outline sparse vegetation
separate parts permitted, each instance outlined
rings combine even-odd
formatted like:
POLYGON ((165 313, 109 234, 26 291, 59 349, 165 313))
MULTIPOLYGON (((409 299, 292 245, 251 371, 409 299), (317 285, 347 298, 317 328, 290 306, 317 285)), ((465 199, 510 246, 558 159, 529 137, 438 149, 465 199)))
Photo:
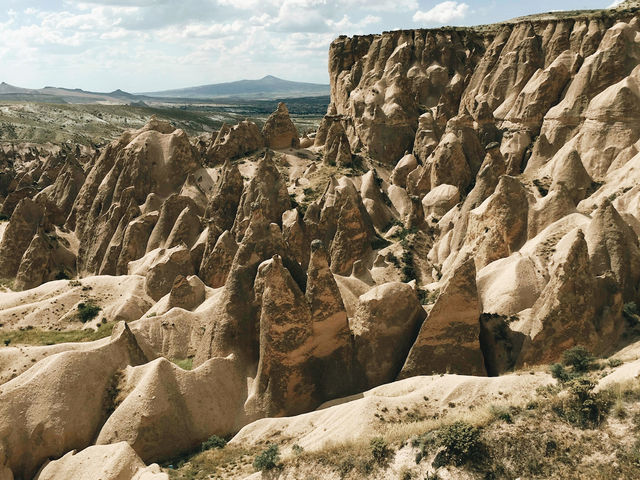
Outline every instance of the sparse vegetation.
POLYGON ((442 465, 447 464, 461 465, 479 457, 481 451, 482 445, 480 438, 481 432, 479 428, 462 421, 458 421, 442 429, 439 434, 439 442, 443 449, 439 457, 442 465))
POLYGON ((378 464, 383 464, 388 458, 392 452, 391 451, 386 441, 383 437, 374 437, 370 442, 371 455, 374 461, 378 464))
POLYGON ((212 449, 222 449, 227 445, 227 441, 223 438, 216 435, 212 435, 212 436, 208 438, 205 442, 203 442, 201 446, 201 450, 204 451, 212 449))
POLYGON ((185 370, 192 370, 193 368, 193 359, 194 358, 191 357, 184 359, 172 359, 171 361, 176 365, 182 369, 185 370))
POLYGON ((595 359, 591 353, 587 349, 582 346, 576 346, 564 352, 563 357, 563 363, 567 366, 573 367, 574 371, 582 373, 586 372, 592 368, 593 368, 595 359))
POLYGON ((279 448, 276 444, 272 444, 255 457, 253 464, 255 470, 258 471, 271 470, 277 467, 279 459, 279 448))
POLYGON ((99 324, 97 330, 89 329, 59 331, 55 330, 27 329, 8 331, 3 331, 0 336, 5 345, 14 344, 18 345, 22 344, 31 345, 49 345, 72 342, 86 342, 98 340, 111 335, 115 323, 110 322, 105 324, 99 324))
POLYGON ((78 310, 77 317, 80 322, 85 323, 92 320, 97 317, 101 309, 93 300, 87 300, 89 301, 79 303, 77 307, 78 310))

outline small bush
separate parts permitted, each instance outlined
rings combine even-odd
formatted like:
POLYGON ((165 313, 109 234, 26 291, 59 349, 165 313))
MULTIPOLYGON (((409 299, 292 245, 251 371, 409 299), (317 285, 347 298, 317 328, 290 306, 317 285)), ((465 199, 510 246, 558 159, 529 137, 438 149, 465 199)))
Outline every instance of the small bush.
POLYGON ((550 370, 552 377, 558 380, 563 383, 568 381, 571 377, 569 373, 568 373, 563 365, 559 363, 551 364, 550 370))
POLYGON ((294 444, 292 447, 292 452, 296 455, 301 455, 304 451, 303 447, 297 444, 294 444))
POLYGON ((602 421, 611 408, 612 404, 611 396, 609 392, 593 392, 596 384, 587 378, 578 378, 570 381, 568 385, 571 398, 554 408, 557 414, 573 425, 582 428, 593 428, 598 426, 602 421))
POLYGON ((88 302, 79 303, 77 309, 78 307, 78 312, 77 317, 83 324, 93 319, 98 315, 102 308, 91 301, 86 301, 88 302))
POLYGON ((201 450, 204 451, 212 449, 221 449, 225 447, 227 443, 225 439, 215 435, 210 436, 205 442, 203 442, 201 446, 201 450))
POLYGON ((505 423, 512 424, 513 422, 513 417, 511 409, 508 407, 492 405, 490 407, 490 411, 494 419, 504 421, 505 423))
POLYGON ((263 451, 254 458, 253 466, 256 471, 271 470, 276 468, 279 457, 279 447, 275 444, 271 444, 263 451))
POLYGON ((587 349, 581 346, 576 346, 564 352, 563 357, 563 361, 564 365, 573 367, 576 372, 586 372, 593 368, 595 359, 587 349))
POLYGON ((615 358, 610 358, 607 363, 609 367, 614 368, 621 366, 623 364, 622 360, 615 358))
POLYGON ((385 439, 381 437, 376 437, 370 440, 370 449, 373 459, 376 463, 380 464, 384 463, 389 456, 391 452, 385 439))
POLYGON ((458 421, 446 427, 441 431, 439 436, 440 444, 444 449, 442 457, 444 464, 451 463, 458 466, 478 457, 481 450, 482 444, 480 438, 480 429, 462 421, 458 421))

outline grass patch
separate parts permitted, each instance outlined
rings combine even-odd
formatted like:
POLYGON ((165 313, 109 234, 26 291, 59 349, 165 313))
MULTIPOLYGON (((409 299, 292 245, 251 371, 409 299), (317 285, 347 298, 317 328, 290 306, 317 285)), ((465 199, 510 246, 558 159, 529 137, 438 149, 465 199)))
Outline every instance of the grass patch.
POLYGON ((182 369, 185 370, 192 370, 193 368, 193 358, 187 358, 185 359, 172 359, 171 361, 176 365, 182 369))
POLYGON ((5 345, 9 345, 14 344, 18 345, 22 344, 29 345, 50 345, 73 342, 88 342, 98 340, 110 336, 116 322, 110 322, 108 323, 99 325, 97 330, 89 329, 63 331, 47 330, 42 330, 33 328, 13 331, 5 331, 0 334, 0 340, 5 345))
POLYGON ((233 471, 237 472, 238 468, 247 467, 243 470, 248 477, 253 471, 250 467, 252 460, 252 456, 255 452, 251 450, 236 446, 227 445, 223 448, 215 448, 190 456, 172 461, 170 464, 165 464, 165 470, 169 475, 172 480, 203 480, 213 478, 226 478, 228 473, 233 471))

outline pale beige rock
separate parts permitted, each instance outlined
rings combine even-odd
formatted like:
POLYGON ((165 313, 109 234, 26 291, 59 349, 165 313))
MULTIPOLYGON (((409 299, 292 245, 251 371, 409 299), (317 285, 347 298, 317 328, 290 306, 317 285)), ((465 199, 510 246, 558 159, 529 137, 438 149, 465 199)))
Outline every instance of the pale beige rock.
POLYGON ((506 316, 514 315, 532 306, 543 291, 546 281, 541 272, 537 270, 535 263, 532 259, 517 252, 507 258, 496 260, 477 272, 477 286, 482 312, 500 314, 506 316))
POLYGON ((525 242, 527 238, 528 200, 526 191, 517 178, 502 175, 494 193, 489 197, 478 207, 470 212, 469 223, 465 243, 474 247, 476 268, 480 269, 495 260, 506 257, 520 248, 525 242))
POLYGON ((441 217, 458 203, 460 199, 460 193, 458 188, 452 185, 442 184, 432 189, 422 200, 422 204, 425 216, 433 215, 438 218, 441 217))
POLYGON ((446 133, 433 153, 431 172, 431 188, 444 184, 454 185, 461 191, 465 191, 472 179, 472 172, 464 152, 462 144, 459 138, 453 133, 446 133))
POLYGON ((210 253, 205 250, 199 272, 199 275, 207 285, 213 288, 222 287, 225 283, 238 247, 238 245, 235 241, 232 234, 226 229, 218 238, 213 248, 210 253))
POLYGON ((439 138, 437 134, 437 126, 434 120, 433 114, 429 111, 421 115, 418 119, 418 126, 415 137, 413 148, 413 153, 421 162, 425 163, 437 146, 439 142, 439 138))
POLYGON ((231 127, 224 125, 218 133, 216 137, 207 148, 206 154, 207 163, 213 165, 221 164, 224 162, 258 150, 265 146, 265 141, 259 129, 255 123, 249 120, 245 120, 231 127))
POLYGON ((317 387, 317 393, 323 401, 329 399, 340 397, 357 390, 357 380, 354 374, 353 355, 353 344, 346 311, 339 288, 328 264, 328 252, 320 240, 314 240, 311 245, 311 256, 307 273, 307 287, 305 293, 305 297, 311 309, 313 347, 310 364, 316 373, 313 380, 317 387))
POLYGON ((111 445, 97 446, 91 446, 79 452, 73 451, 56 460, 49 462, 38 475, 35 480, 65 480, 69 479, 80 480, 143 480, 168 480, 168 475, 162 472, 157 465, 147 467, 127 442, 120 442, 111 445))
POLYGON ((350 327, 353 334, 357 360, 364 373, 367 388, 392 381, 400 371, 419 328, 426 315, 414 291, 409 285, 401 283, 388 283, 374 288, 360 297, 354 318, 350 318, 350 327))
POLYGON ((31 478, 43 462, 51 457, 58 457, 75 448, 83 448, 90 445, 115 400, 106 393, 117 384, 117 372, 129 364, 141 364, 147 361, 130 330, 123 322, 114 329, 110 342, 90 350, 62 352, 43 359, 22 375, 0 386, 0 451, 6 458, 5 462, 17 478, 31 478), (51 409, 51 398, 55 398, 56 409, 51 409))
POLYGON ((308 372, 304 368, 310 357, 313 344, 313 326, 310 308, 303 294, 283 264, 281 258, 276 255, 270 260, 263 262, 258 269, 256 280, 256 295, 261 303, 260 322, 260 348, 257 372, 244 408, 250 418, 269 417, 299 414, 308 410, 314 406, 314 387, 308 372))
POLYGON ((251 207, 253 203, 258 203, 268 221, 281 225, 283 212, 290 209, 290 200, 286 183, 282 177, 273 159, 273 152, 267 149, 263 156, 257 163, 254 176, 245 188, 242 194, 233 226, 231 231, 237 241, 241 241, 249 222, 251 214, 251 207))
POLYGON ((593 321, 595 316, 594 295, 595 282, 591 272, 587 246, 583 232, 577 229, 564 240, 570 247, 552 273, 551 279, 532 308, 529 321, 530 325, 529 338, 525 338, 518 364, 538 364, 556 361, 565 350, 577 345, 581 345, 592 350, 600 343, 593 321))
POLYGON ((232 164, 227 160, 224 164, 213 190, 211 198, 206 208, 205 217, 213 221, 216 226, 222 231, 231 229, 234 221, 244 186, 242 176, 236 164, 232 164))
POLYGON ((390 178, 390 182, 395 185, 400 187, 405 188, 407 183, 407 176, 418 167, 418 164, 415 156, 411 154, 406 154, 401 158, 393 169, 390 178))
POLYGON ((272 149, 299 148, 300 144, 299 135, 297 130, 290 118, 288 110, 285 104, 280 102, 275 112, 270 115, 263 126, 262 133, 267 147, 272 149))
POLYGON ((24 198, 17 206, 11 221, 7 227, 0 243, 0 277, 5 278, 11 278, 15 276, 18 271, 22 257, 27 250, 35 233, 43 218, 45 213, 43 206, 35 202, 28 198, 24 198))
POLYGON ((127 368, 123 374, 120 403, 100 430, 95 444, 104 445, 126 441, 145 462, 158 461, 171 458, 175 455, 195 448, 212 435, 225 436, 234 431, 237 423, 243 424, 242 403, 246 395, 246 383, 238 371, 236 361, 231 358, 214 358, 195 370, 185 371, 162 357, 142 366, 127 368))
POLYGON ((640 279, 640 250, 638 246, 638 237, 632 229, 622 218, 609 200, 605 199, 593 214, 593 218, 585 232, 585 236, 589 251, 589 258, 592 270, 596 276, 603 275, 608 271, 612 272, 623 294, 625 301, 631 301, 637 297, 638 283, 640 279))
POLYGON ((168 298, 168 308, 181 308, 187 310, 192 310, 199 305, 205 300, 205 285, 197 276, 193 275, 186 277, 178 275, 175 279, 168 298))
POLYGON ((175 280, 179 275, 186 276, 194 274, 194 269, 189 251, 183 244, 170 249, 163 249, 159 250, 157 260, 151 265, 146 274, 145 285, 145 292, 156 301, 171 291, 173 285, 175 280))
POLYGON ((326 141, 324 145, 324 151, 323 160, 327 165, 350 166, 352 162, 352 155, 349 140, 340 121, 334 121, 331 125, 328 131, 326 141))
POLYGON ((407 357, 398 378, 437 373, 453 373, 467 375, 486 375, 483 356, 480 347, 480 305, 476 285, 476 270, 474 260, 470 257, 454 271, 449 281, 445 284, 427 318, 422 324, 420 331, 407 357))

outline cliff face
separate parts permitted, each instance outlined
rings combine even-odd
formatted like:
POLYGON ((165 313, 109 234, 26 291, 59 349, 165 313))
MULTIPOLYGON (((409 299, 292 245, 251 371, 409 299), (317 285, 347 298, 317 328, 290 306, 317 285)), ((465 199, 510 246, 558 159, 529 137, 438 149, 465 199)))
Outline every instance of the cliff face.
POLYGON ((362 147, 375 159, 394 166, 406 150, 411 151, 419 128, 419 116, 430 113, 436 121, 436 136, 441 137, 448 120, 457 115, 469 114, 477 129, 494 125, 498 131, 484 137, 485 143, 502 140, 502 150, 516 162, 535 137, 542 132, 536 157, 549 157, 569 140, 585 121, 589 101, 608 87, 628 76, 638 62, 637 25, 633 12, 625 9, 557 18, 527 19, 483 28, 397 31, 374 35, 338 38, 330 45, 329 66, 332 99, 338 114, 343 115, 352 147, 362 147))

